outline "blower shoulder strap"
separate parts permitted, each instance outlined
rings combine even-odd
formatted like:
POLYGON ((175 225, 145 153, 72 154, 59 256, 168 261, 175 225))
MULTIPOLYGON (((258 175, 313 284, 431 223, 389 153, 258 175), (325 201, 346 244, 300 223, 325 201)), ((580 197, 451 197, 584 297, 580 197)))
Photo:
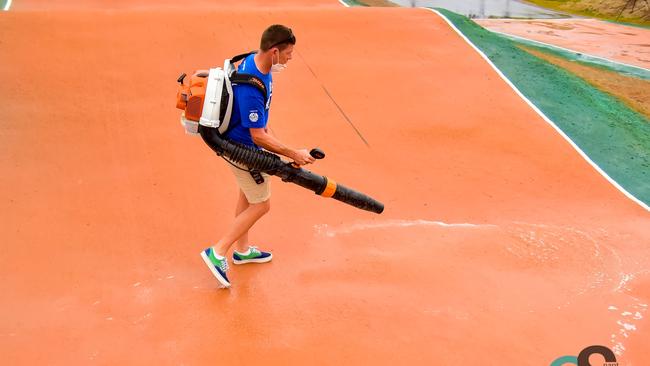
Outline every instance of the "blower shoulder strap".
POLYGON ((233 64, 234 64, 242 60, 248 56, 252 54, 254 54, 258 52, 256 51, 251 51, 246 53, 238 55, 237 55, 231 58, 230 62, 233 64))
POLYGON ((264 98, 264 103, 267 104, 267 90, 266 86, 262 80, 258 77, 254 75, 250 74, 234 72, 230 77, 231 84, 245 84, 253 86, 261 92, 264 98))
MULTIPOLYGON (((245 84, 253 86, 261 92, 264 98, 264 103, 267 104, 267 97, 268 93, 265 83, 258 77, 254 75, 245 73, 240 73, 235 70, 229 78, 232 84, 245 84)), ((258 52, 256 51, 253 51, 235 56, 230 59, 230 63, 232 64, 234 70, 234 64, 244 59, 250 55, 258 52)))

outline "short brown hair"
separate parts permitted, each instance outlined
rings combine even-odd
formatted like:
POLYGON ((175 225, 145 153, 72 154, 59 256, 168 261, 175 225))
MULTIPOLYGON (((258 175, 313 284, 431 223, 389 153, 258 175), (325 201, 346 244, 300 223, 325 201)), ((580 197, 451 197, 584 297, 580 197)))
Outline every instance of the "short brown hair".
POLYGON ((291 29, 283 25, 275 24, 268 27, 263 33, 261 38, 260 47, 261 51, 267 51, 273 47, 277 47, 281 51, 285 49, 289 44, 296 45, 296 38, 293 34, 291 29))

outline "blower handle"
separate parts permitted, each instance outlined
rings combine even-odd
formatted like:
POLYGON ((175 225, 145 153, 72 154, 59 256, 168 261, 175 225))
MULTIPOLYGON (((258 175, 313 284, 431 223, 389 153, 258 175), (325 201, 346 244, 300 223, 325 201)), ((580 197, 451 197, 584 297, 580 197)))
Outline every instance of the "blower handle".
MULTIPOLYGON (((309 153, 313 158, 317 159, 321 159, 325 158, 325 152, 318 148, 313 148, 309 153)), ((299 169, 300 167, 299 165, 294 162, 289 162, 291 163, 287 164, 296 169, 299 169)))
POLYGON ((186 75, 185 73, 182 73, 177 80, 177 82, 178 82, 182 85, 183 85, 184 77, 185 79, 186 75))
POLYGON ((321 159, 325 158, 325 154, 321 149, 317 148, 313 148, 310 152, 310 155, 316 159, 321 159))

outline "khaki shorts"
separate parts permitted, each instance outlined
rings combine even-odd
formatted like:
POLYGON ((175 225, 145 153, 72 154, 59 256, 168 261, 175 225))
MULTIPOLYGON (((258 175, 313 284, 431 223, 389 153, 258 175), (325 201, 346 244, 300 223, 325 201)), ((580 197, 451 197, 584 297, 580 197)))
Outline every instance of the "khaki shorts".
POLYGON ((268 200, 271 196, 270 185, 270 175, 265 173, 261 173, 264 178, 264 182, 261 184, 257 184, 246 167, 235 163, 238 166, 246 170, 239 169, 229 164, 228 165, 232 171, 239 187, 246 197, 248 202, 252 204, 260 203, 268 200))

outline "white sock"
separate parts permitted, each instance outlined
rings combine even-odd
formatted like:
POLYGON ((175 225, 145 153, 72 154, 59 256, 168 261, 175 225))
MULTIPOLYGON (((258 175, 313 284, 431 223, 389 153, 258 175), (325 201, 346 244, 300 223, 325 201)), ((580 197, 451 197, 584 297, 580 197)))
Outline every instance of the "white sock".
POLYGON ((250 247, 248 247, 248 249, 244 252, 240 252, 238 251, 239 254, 244 255, 249 255, 250 253, 250 247))
POLYGON ((225 259, 225 257, 218 254, 217 255, 217 251, 213 248, 212 249, 213 254, 217 259, 221 260, 225 259))

